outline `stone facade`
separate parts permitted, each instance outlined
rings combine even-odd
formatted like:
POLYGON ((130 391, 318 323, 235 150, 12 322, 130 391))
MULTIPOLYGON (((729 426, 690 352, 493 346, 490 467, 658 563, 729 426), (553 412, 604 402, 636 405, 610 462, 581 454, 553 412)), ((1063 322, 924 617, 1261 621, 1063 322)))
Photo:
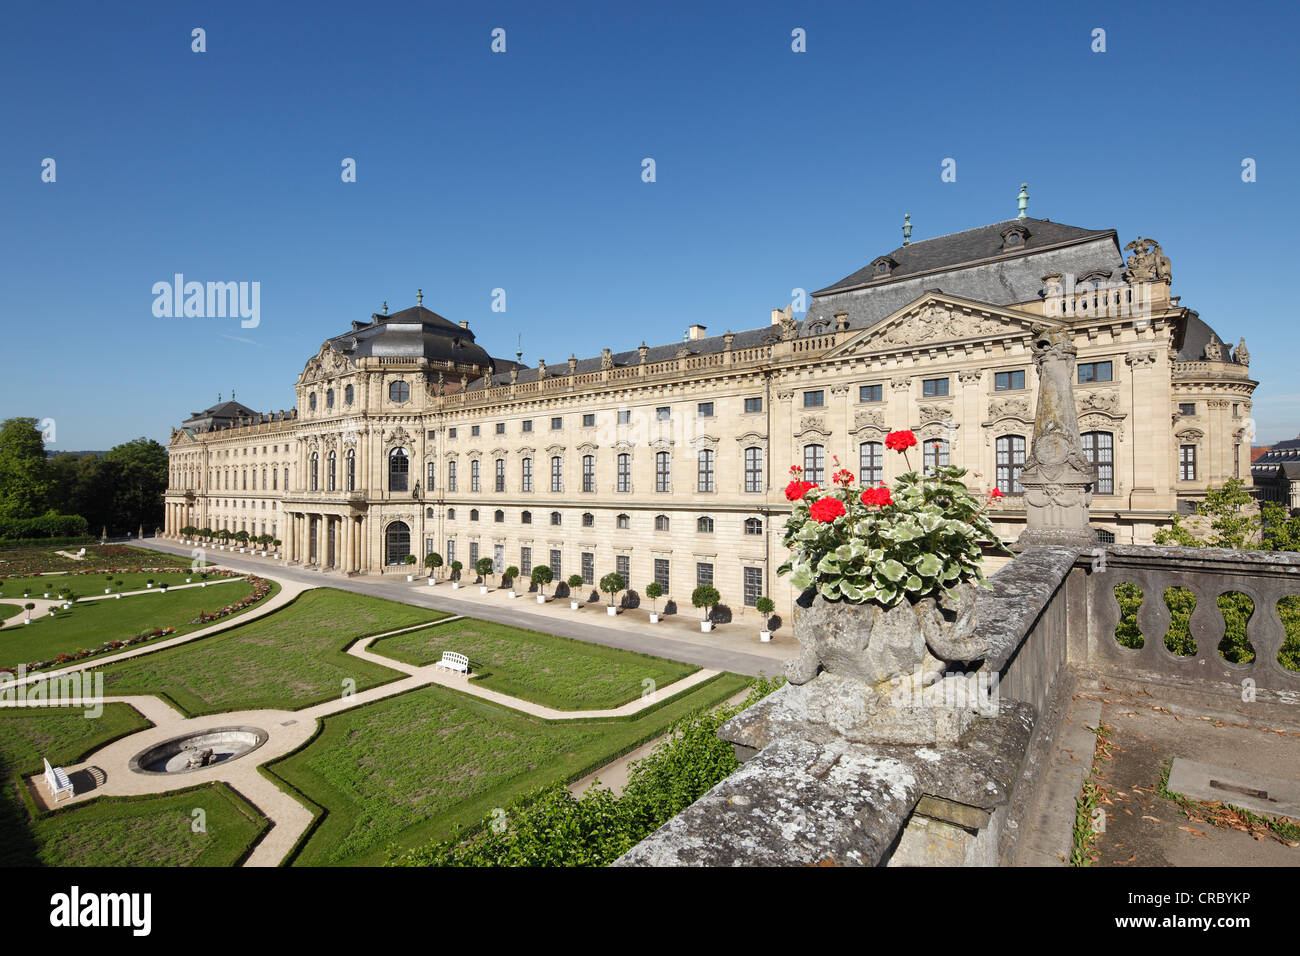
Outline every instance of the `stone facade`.
POLYGON ((394 559, 431 550, 471 568, 473 557, 495 557, 501 567, 561 563, 560 576, 623 570, 638 593, 658 576, 684 613, 694 586, 707 577, 737 614, 764 592, 788 615, 794 595, 778 577, 787 468, 793 464, 833 471, 832 455, 850 470, 889 482, 905 469, 903 458, 882 448, 889 429, 912 428, 926 458, 936 453, 977 473, 973 486, 1005 490, 992 517, 1008 542, 1025 530, 1019 471, 1033 435, 1038 387, 1032 342, 1045 331, 1066 338, 1078 354, 1072 389, 1086 452, 1099 463, 1090 506, 1091 526, 1120 543, 1142 543, 1206 488, 1235 475, 1250 483, 1248 420, 1253 389, 1244 342, 1233 350, 1170 293, 1170 262, 1150 239, 1131 245, 1127 267, 1113 232, 1093 233, 1027 218, 907 246, 877 260, 862 282, 854 276, 815 294, 803 322, 774 309, 770 326, 710 338, 696 325, 681 343, 530 366, 485 357, 468 330, 420 308, 376 316, 324 344, 297 379, 297 414, 255 417, 229 427, 182 427, 172 434, 166 534, 188 525, 274 534, 287 561, 352 573, 407 573, 394 559), (428 346, 435 334, 455 338, 456 352, 428 346), (981 251, 985 233, 998 245, 981 251))

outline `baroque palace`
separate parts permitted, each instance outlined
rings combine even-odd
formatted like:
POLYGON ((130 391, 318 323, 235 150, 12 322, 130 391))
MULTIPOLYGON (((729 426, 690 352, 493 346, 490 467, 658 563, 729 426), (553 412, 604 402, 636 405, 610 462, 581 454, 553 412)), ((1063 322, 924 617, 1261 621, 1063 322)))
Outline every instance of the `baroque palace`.
POLYGON ((1024 190, 1019 218, 936 238, 904 244, 813 295, 801 321, 789 309, 772 311, 770 325, 717 335, 692 325, 682 341, 530 366, 488 355, 469 328, 418 305, 393 314, 379 313, 324 342, 297 379, 295 411, 259 414, 231 400, 195 414, 172 433, 165 533, 188 526, 274 535, 289 563, 344 573, 405 573, 404 557, 435 552, 470 569, 479 557, 493 557, 496 567, 550 565, 558 582, 577 572, 590 584, 617 570, 637 592, 654 579, 681 606, 698 583, 712 583, 735 611, 769 594, 786 613, 794 595, 778 576, 788 466, 798 463, 810 480, 827 480, 837 460, 867 481, 889 481, 906 468, 903 457, 882 447, 887 431, 910 427, 921 441, 912 466, 954 463, 972 470, 972 487, 1003 490, 992 517, 1008 541, 1025 526, 1018 478, 1034 428, 1036 379, 1029 341, 1034 327, 1067 327, 1079 352, 1074 390, 1085 450, 1095 466, 1090 514, 1100 542, 1143 543, 1212 486, 1236 476, 1251 484, 1249 419, 1253 389, 1244 339, 1233 349, 1171 292, 1171 264, 1156 241, 1139 237, 1122 248, 1115 230, 1090 230, 1024 216, 1024 190))

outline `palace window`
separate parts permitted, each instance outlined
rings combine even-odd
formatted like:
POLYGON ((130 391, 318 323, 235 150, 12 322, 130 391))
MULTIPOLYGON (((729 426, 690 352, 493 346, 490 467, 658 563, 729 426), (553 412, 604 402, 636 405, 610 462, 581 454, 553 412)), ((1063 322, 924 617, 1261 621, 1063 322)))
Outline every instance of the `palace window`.
POLYGON ((505 434, 505 423, 495 423, 495 434, 500 435, 505 434))
POLYGON ((355 395, 354 386, 350 385, 345 387, 344 394, 344 401, 347 406, 353 404, 355 395))
POLYGON ((582 516, 582 527, 594 527, 594 514, 586 511, 582 516))
POLYGON ((455 508, 448 508, 447 513, 447 518, 450 522, 456 520, 456 512, 455 508))
POLYGON ((744 522, 744 533, 747 535, 760 535, 763 533, 762 520, 758 518, 747 518, 744 522))
MULTIPOLYGON (((470 521, 475 522, 479 521, 479 513, 478 509, 471 509, 470 514, 470 521)), ((472 550, 473 549, 474 545, 471 545, 472 550)))
POLYGON ((562 523, 562 517, 561 513, 557 511, 553 511, 550 515, 550 524, 553 526, 560 526, 562 523))
POLYGON ((655 530, 658 532, 667 532, 669 529, 669 519, 667 515, 660 514, 656 516, 654 520, 655 530))
POLYGON ((661 451, 656 454, 656 491, 662 493, 666 493, 670 491, 670 456, 668 452, 661 451))
POLYGON ((503 493, 506 489, 506 464, 504 459, 497 459, 495 463, 495 490, 503 493))
POLYGON ((865 403, 878 402, 883 402, 883 386, 879 384, 859 386, 859 402, 865 403))
POLYGON ((531 547, 524 547, 520 548, 520 569, 522 578, 527 579, 531 573, 532 569, 532 562, 531 547))
POLYGON ((823 480, 825 453, 824 445, 816 444, 804 445, 804 458, 802 480, 820 484, 823 480))
POLYGON ((664 591, 666 595, 669 591, 669 583, 670 571, 669 560, 656 558, 654 561, 654 579, 664 591))
POLYGON ((868 441, 860 444, 860 462, 859 466, 861 483, 868 485, 875 485, 883 481, 883 446, 880 442, 868 441))
POLYGON ((582 552, 580 556, 581 564, 581 572, 584 586, 592 586, 594 583, 594 554, 589 552, 582 552))
POLYGON ((714 491, 714 450, 704 449, 698 452, 698 470, 697 491, 706 493, 714 491))
POLYGON ((1106 361, 1104 362, 1080 363, 1077 367, 1077 381, 1080 383, 1112 381, 1112 362, 1106 361))
POLYGON ((533 420, 523 420, 522 425, 522 430, 524 433, 528 433, 532 432, 533 428, 533 420))
POLYGON ((1114 433, 1102 431, 1091 431, 1081 434, 1082 448, 1086 458, 1093 465, 1096 478, 1094 493, 1104 495, 1114 494, 1114 433))
POLYGON ((630 528, 630 517, 626 514, 619 514, 616 518, 616 528, 620 530, 625 530, 630 528))
POLYGON ((327 409, 332 409, 334 406, 334 402, 335 394, 333 388, 326 390, 326 397, 325 404, 327 409))
POLYGON ((595 427, 595 414, 593 413, 583 414, 582 421, 583 427, 595 427))
POLYGON ((558 430, 562 429, 562 417, 551 417, 551 430, 558 430))
POLYGON ((447 466, 448 478, 448 490, 451 492, 457 492, 457 462, 453 460, 448 462, 447 466))
POLYGON ((448 427, 448 435, 449 439, 453 439, 457 438, 457 427, 448 427))
POLYGON ((1024 466, 1026 445, 1025 438, 1019 435, 1006 435, 996 439, 996 477, 997 487, 1005 494, 1019 494, 1024 492, 1020 482, 1020 476, 1024 466))
POLYGON ((505 519, 505 514, 503 510, 496 510, 494 513, 494 523, 504 523, 505 519))
MULTIPOLYGON (((436 462, 430 461, 427 466, 426 491, 432 492, 435 486, 436 470, 436 462)), ((350 484, 348 490, 353 490, 350 484)))
POLYGON ((562 459, 559 455, 551 458, 551 492, 562 492, 563 488, 562 479, 562 459))
POLYGON ((616 566, 615 570, 626 582, 630 581, 630 557, 627 555, 616 555, 616 566))
POLYGON ((759 447, 749 447, 744 450, 744 488, 746 492, 758 493, 763 491, 763 450, 759 447))
POLYGON ((520 516, 521 524, 532 524, 532 515, 530 511, 523 511, 520 516))
POLYGON ((942 378, 926 379, 922 381, 922 393, 923 397, 936 397, 947 396, 949 393, 949 380, 946 376, 942 378))
POLYGON ((315 393, 311 393, 308 397, 309 410, 315 411, 317 407, 317 397, 315 393))
POLYGON ((923 441, 924 447, 923 457, 925 474, 932 474, 936 468, 949 465, 949 443, 942 439, 927 439, 923 441))
POLYGON ((471 483, 471 492, 479 492, 481 489, 480 461, 476 459, 470 461, 471 475, 470 473, 471 483))
POLYGON ((824 391, 821 390, 803 391, 803 408, 823 407, 825 403, 824 391))
POLYGON ((622 425, 630 424, 631 420, 631 411, 626 409, 617 411, 617 424, 622 425))
POLYGON ((522 491, 530 493, 533 489, 533 462, 531 458, 524 458, 522 461, 522 491))
POLYGON ((409 461, 403 448, 396 448, 389 454, 389 483, 390 491, 399 492, 404 492, 408 490, 409 461))
POLYGON ((697 562, 697 573, 696 586, 713 586, 713 563, 697 562))
MULTIPOLYGON (((355 450, 350 450, 345 454, 346 490, 352 492, 356 490, 356 455, 355 450)), ((432 472, 430 478, 430 487, 432 487, 432 472)))
POLYGON ((1185 416, 1196 416, 1196 407, 1195 403, 1179 403, 1179 414, 1185 416))
POLYGON ((563 581, 562 572, 562 555, 560 550, 553 548, 550 552, 550 570, 552 571, 553 579, 557 583, 563 581))
POLYGON ((389 392, 390 400, 395 403, 404 403, 410 398, 410 387, 407 382, 398 380, 390 383, 389 392))
POLYGON ((626 453, 620 453, 617 457, 617 483, 616 487, 618 492, 625 493, 630 492, 631 479, 630 460, 630 454, 626 453))
POLYGON ((1025 373, 1022 369, 1017 371, 999 372, 995 373, 995 391, 1012 390, 1020 390, 1025 388, 1025 373))
POLYGON ((1180 464, 1179 475, 1181 481, 1192 481, 1196 479, 1196 446, 1192 444, 1185 444, 1180 446, 1180 464))
POLYGON ((319 491, 319 456, 317 452, 312 452, 309 463, 310 487, 311 491, 319 491))
POLYGON ((753 397, 744 399, 744 413, 758 413, 762 412, 762 405, 763 401, 761 397, 753 397))
POLYGON ((671 407, 656 407, 656 419, 659 421, 668 421, 671 417, 671 407))
POLYGON ((710 534, 714 532, 714 519, 710 517, 704 516, 697 519, 697 532, 710 534))
POLYGON ((763 593, 763 569, 755 567, 745 567, 743 571, 743 598, 745 606, 755 607, 758 599, 763 593))
POLYGON ((481 429, 479 425, 471 425, 471 437, 479 437, 481 429))
POLYGON ((336 452, 331 450, 327 456, 327 490, 332 492, 336 490, 336 467, 337 459, 336 452))
POLYGON ((701 418, 710 418, 714 417, 714 403, 710 402, 705 402, 697 404, 697 416, 701 418))
POLYGON ((590 455, 584 455, 582 461, 582 488, 583 492, 594 492, 595 488, 594 471, 594 456, 590 455))

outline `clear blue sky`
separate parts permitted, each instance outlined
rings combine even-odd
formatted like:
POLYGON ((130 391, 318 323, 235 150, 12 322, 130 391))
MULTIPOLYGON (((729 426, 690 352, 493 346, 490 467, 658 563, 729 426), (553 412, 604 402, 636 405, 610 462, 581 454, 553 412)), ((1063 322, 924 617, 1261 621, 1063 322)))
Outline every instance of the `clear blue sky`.
POLYGON ((1295 278, 1298 216, 1296 7, 1210 4, 522 3, 323 3, 8 4, 0 30, 0 301, 5 327, 0 416, 54 417, 59 449, 102 448, 143 434, 165 442, 171 425, 229 393, 260 411, 292 406, 294 378, 323 340, 381 307, 407 308, 422 286, 426 306, 470 326, 492 354, 511 356, 522 333, 525 363, 676 340, 695 321, 715 332, 758 326, 798 288, 820 289, 898 245, 903 212, 911 213, 915 240, 1014 217, 1020 182, 1030 182, 1030 216, 1157 238, 1173 262, 1175 291, 1230 343, 1245 335, 1252 351, 1260 442, 1296 436, 1300 425, 1295 278), (243 330, 236 319, 154 318, 152 286, 180 271, 190 280, 261 282, 261 326, 243 330), (340 182, 342 158, 357 160, 357 183, 340 182), (1241 182, 1242 158, 1257 160, 1258 182, 1241 182), (207 53, 191 53, 192 28, 206 29, 207 53), (957 159, 957 182, 940 182, 943 158, 957 159), (494 27, 506 29, 507 53, 489 51, 494 27), (656 159, 657 183, 641 182, 642 158, 656 159), (792 29, 806 29, 807 53, 791 52, 792 29), (41 183, 43 158, 56 159, 57 182, 41 183), (507 290, 507 312, 490 309, 495 287, 507 290), (1089 50, 1096 27, 1106 29, 1106 53, 1089 50))

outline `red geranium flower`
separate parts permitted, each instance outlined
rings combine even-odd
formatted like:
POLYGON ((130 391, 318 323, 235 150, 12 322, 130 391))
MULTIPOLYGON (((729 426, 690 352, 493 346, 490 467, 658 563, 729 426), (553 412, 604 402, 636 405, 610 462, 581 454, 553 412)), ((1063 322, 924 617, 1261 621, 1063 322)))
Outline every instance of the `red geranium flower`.
POLYGON ((841 484, 846 486, 850 484, 854 481, 854 475, 846 469, 842 469, 835 472, 832 476, 832 481, 837 484, 841 484))
POLYGON ((793 481, 785 488, 785 495, 789 501, 795 502, 801 500, 810 489, 817 487, 816 483, 804 481, 793 481))
POLYGON ((1004 497, 1003 492, 997 488, 992 488, 988 493, 989 499, 1000 499, 1004 497))
POLYGON ((861 498, 863 505, 870 506, 884 506, 893 504, 892 498, 889 488, 883 486, 876 488, 870 488, 864 491, 861 498))
POLYGON ((811 517, 818 522, 830 522, 846 513, 846 508, 843 502, 837 498, 831 497, 824 497, 813 503, 810 510, 811 517))
POLYGON ((887 435, 885 442, 887 448, 901 452, 908 448, 913 447, 917 445, 917 439, 913 432, 909 430, 893 431, 887 435))

